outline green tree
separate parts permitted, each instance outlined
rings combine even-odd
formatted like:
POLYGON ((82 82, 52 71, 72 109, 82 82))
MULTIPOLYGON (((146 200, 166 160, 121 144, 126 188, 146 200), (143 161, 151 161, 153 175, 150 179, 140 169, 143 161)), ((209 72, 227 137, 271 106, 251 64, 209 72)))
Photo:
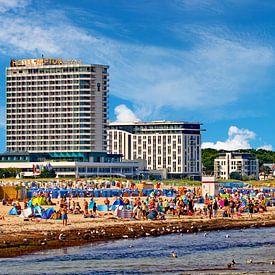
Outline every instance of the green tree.
POLYGON ((242 177, 238 172, 234 171, 235 172, 231 172, 230 175, 230 179, 237 180, 242 180, 242 177))
POLYGON ((39 176, 41 178, 52 178, 56 177, 56 174, 54 170, 53 169, 49 170, 46 168, 42 169, 42 170, 39 176))

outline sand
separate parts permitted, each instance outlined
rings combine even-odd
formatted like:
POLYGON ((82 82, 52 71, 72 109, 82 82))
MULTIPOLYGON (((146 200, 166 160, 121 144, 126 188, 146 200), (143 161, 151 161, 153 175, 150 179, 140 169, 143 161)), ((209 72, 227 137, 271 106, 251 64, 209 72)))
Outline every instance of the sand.
MULTIPOLYGON (((4 216, 5 220, 0 220, 0 257, 10 257, 17 256, 41 250, 86 244, 91 242, 106 241, 124 238, 131 238, 155 236, 174 233, 182 234, 203 231, 253 227, 271 226, 275 226, 275 208, 268 208, 267 212, 259 214, 254 214, 253 218, 249 218, 247 214, 232 219, 219 217, 215 220, 210 220, 206 217, 200 216, 184 216, 179 218, 168 214, 165 221, 135 221, 117 218, 110 213, 98 218, 93 219, 89 218, 84 218, 83 215, 77 215, 69 214, 68 226, 62 226, 62 220, 48 220, 36 219, 25 221, 17 216, 10 216, 6 214, 12 207, 0 205, 0 214, 4 216)), ((103 204, 103 198, 96 199, 97 204, 103 204)), ((73 199, 80 202, 81 208, 83 205, 83 199, 73 199)))

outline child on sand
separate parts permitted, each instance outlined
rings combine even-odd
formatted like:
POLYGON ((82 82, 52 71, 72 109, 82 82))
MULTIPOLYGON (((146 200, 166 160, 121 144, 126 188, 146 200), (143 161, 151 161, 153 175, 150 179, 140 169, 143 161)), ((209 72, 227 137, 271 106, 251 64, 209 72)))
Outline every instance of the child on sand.
POLYGON ((62 209, 62 218, 63 226, 67 226, 68 217, 68 213, 67 208, 65 205, 62 209))

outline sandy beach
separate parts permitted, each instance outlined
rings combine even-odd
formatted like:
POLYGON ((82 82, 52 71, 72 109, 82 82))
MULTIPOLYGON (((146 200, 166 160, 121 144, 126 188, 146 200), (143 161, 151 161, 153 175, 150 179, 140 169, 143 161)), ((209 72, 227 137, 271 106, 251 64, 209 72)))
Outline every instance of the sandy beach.
MULTIPOLYGON (((232 229, 254 227, 275 226, 275 209, 270 207, 267 212, 255 214, 249 219, 248 214, 244 214, 240 217, 236 217, 233 219, 220 217, 210 220, 202 215, 194 216, 184 216, 180 218, 171 215, 167 215, 166 220, 149 221, 145 220, 139 221, 123 219, 114 217, 111 213, 106 214, 98 218, 84 218, 83 215, 69 215, 68 226, 62 226, 62 220, 54 220, 32 219, 25 221, 17 216, 11 216, 7 214, 11 207, 0 205, 0 214, 4 216, 4 220, 0 220, 0 257, 10 257, 17 256, 41 250, 80 245, 93 242, 114 240, 124 238, 132 238, 156 236, 174 233, 182 234, 187 233, 195 233, 201 231, 232 229)), ((83 205, 83 199, 75 199, 82 205, 83 205)), ((102 198, 98 198, 96 203, 102 203, 102 198)))

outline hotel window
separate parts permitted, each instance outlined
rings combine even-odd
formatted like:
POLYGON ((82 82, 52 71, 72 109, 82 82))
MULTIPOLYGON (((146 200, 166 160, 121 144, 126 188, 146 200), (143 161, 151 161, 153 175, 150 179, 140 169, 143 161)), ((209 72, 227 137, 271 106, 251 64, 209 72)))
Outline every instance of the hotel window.
POLYGON ((173 148, 175 151, 176 147, 176 141, 173 141, 173 148))
POLYGON ((148 136, 148 144, 151 144, 151 136, 148 136))
POLYGON ((161 154, 161 146, 158 146, 158 154, 161 154))
POLYGON ((161 165, 161 157, 158 157, 158 165, 161 165))
POLYGON ((161 136, 158 136, 158 144, 161 144, 161 136))
POLYGON ((178 136, 178 144, 181 144, 181 136, 178 136))
POLYGON ((143 141, 143 150, 146 150, 146 141, 143 141))

